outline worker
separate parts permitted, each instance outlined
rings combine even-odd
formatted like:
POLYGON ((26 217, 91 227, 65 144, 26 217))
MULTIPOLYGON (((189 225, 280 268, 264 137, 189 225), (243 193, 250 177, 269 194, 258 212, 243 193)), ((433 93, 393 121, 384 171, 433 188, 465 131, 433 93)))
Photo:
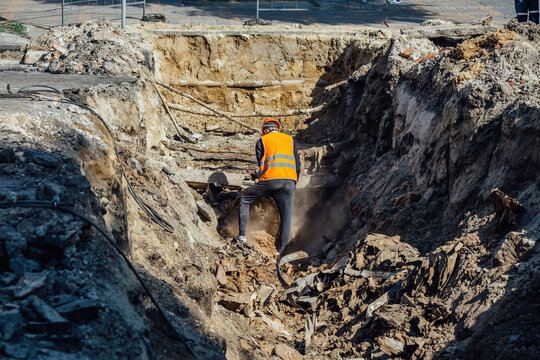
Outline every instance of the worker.
POLYGON ((515 6, 517 18, 518 22, 525 22, 528 20, 537 24, 539 24, 539 0, 515 0, 515 6))
POLYGON ((300 162, 295 142, 292 137, 281 132, 281 124, 275 118, 266 118, 262 126, 262 135, 256 144, 255 152, 257 160, 259 181, 244 191, 240 198, 239 217, 239 234, 235 239, 240 242, 246 243, 246 234, 249 217, 249 207, 257 199, 264 196, 269 196, 273 198, 278 208, 281 219, 280 252, 280 257, 284 255, 290 240, 292 215, 295 192, 300 170, 300 162))

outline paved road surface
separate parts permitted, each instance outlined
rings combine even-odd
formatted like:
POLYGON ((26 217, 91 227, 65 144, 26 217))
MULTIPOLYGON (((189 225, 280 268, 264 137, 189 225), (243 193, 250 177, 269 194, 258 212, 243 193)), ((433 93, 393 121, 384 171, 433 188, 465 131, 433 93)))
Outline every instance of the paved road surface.
MULTIPOLYGON (((365 25, 384 26, 383 20, 388 19, 391 26, 401 26, 417 24, 427 19, 437 18, 462 23, 477 21, 486 15, 492 15, 497 22, 505 23, 515 16, 513 0, 402 0, 401 4, 387 6, 385 0, 367 0, 366 4, 360 0, 299 0, 297 6, 309 9, 305 11, 261 11, 261 17, 277 23, 325 24, 336 25, 344 24, 351 25, 365 25)), ((178 24, 240 25, 246 20, 255 18, 256 10, 256 1, 238 1, 233 2, 202 0, 148 0, 147 13, 164 13, 169 23, 178 24)), ((48 27, 61 25, 61 0, 0 0, 0 18, 48 27)), ((105 8, 86 11, 67 12, 66 23, 77 23, 96 18, 106 18, 119 21, 121 11, 116 8, 105 8)), ((138 22, 142 15, 142 6, 128 6, 128 22, 138 22)), ((270 0, 261 0, 261 7, 270 7, 270 0)), ((275 7, 283 7, 284 1, 274 0, 275 7)), ((296 1, 289 1, 288 5, 296 6, 296 1)), ((93 0, 84 0, 91 4, 93 0)), ((73 9, 67 6, 67 10, 73 9)))

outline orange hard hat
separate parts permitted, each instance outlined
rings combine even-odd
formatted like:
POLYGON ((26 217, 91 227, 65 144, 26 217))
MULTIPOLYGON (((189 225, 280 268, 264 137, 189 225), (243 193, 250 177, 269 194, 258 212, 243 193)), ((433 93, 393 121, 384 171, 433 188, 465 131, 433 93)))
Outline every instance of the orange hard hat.
POLYGON ((278 130, 278 132, 281 128, 281 125, 279 121, 273 118, 269 117, 270 118, 266 118, 262 125, 261 131, 263 131, 265 127, 271 127, 275 125, 271 124, 271 126, 269 123, 273 122, 277 124, 278 130), (269 126, 266 125, 269 124, 269 126))

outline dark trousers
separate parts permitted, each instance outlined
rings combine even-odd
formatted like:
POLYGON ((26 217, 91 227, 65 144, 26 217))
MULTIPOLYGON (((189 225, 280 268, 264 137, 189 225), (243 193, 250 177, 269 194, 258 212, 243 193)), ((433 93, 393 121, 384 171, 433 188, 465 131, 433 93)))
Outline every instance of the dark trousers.
POLYGON ((537 24, 539 23, 539 0, 515 0, 515 6, 518 22, 525 22, 528 20, 537 24))
POLYGON ((281 233, 280 242, 281 246, 280 253, 285 250, 290 240, 293 207, 296 184, 293 180, 285 179, 272 179, 258 182, 250 187, 241 195, 239 211, 239 235, 245 236, 249 219, 249 207, 254 201, 264 196, 269 196, 273 198, 278 208, 281 218, 281 233))

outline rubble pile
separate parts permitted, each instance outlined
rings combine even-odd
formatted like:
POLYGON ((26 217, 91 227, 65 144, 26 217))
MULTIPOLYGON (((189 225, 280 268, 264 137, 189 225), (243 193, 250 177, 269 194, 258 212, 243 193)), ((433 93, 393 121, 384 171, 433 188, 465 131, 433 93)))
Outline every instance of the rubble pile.
POLYGON ((52 28, 29 46, 23 58, 25 64, 33 65, 43 68, 52 73, 63 73, 86 74, 117 76, 130 76, 140 74, 141 66, 151 65, 151 52, 143 46, 137 43, 123 32, 118 24, 114 24, 104 20, 93 20, 80 25, 64 28, 52 28))
MULTIPOLYGON (((73 214, 51 209, 14 207, 0 209, 0 352, 2 358, 29 359, 81 359, 122 357, 148 359, 152 357, 152 351, 146 335, 148 329, 140 314, 145 311, 138 287, 125 265, 98 233, 73 214)), ((7 142, 4 134, 0 155, 0 200, 15 203, 22 200, 56 201, 95 218, 104 226, 101 216, 102 209, 86 178, 80 174, 79 166, 76 161, 60 154, 7 142)))

